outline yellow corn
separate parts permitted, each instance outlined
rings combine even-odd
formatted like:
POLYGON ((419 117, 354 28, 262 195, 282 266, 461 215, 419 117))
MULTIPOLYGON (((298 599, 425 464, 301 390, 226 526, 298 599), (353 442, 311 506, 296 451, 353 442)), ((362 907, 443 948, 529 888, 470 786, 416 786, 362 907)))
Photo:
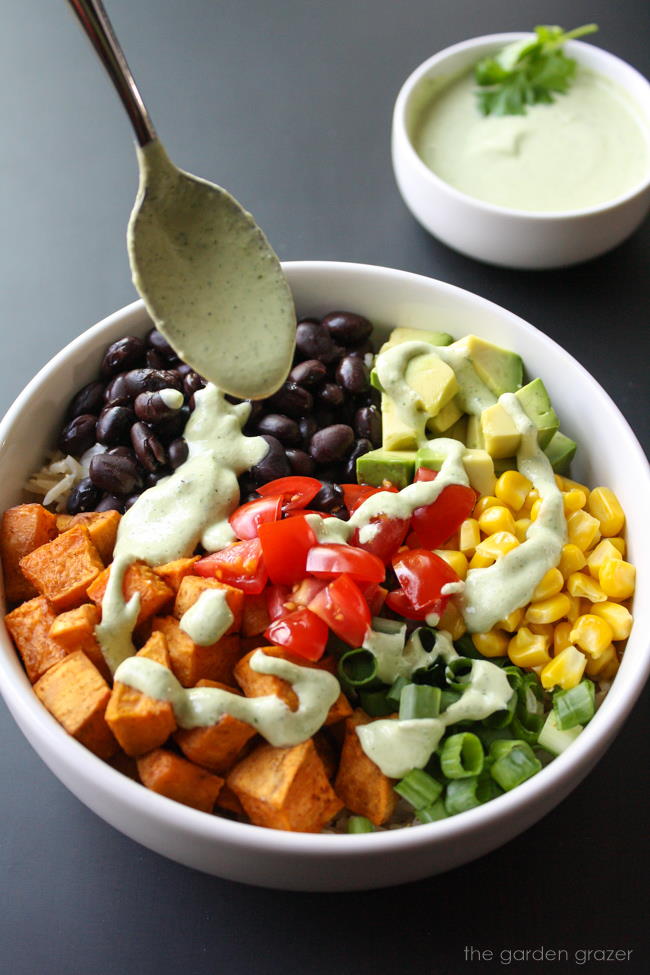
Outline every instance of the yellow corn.
POLYGON ((602 677, 602 672, 606 670, 611 665, 612 661, 618 662, 615 647, 611 644, 597 657, 590 657, 587 661, 586 668, 586 672, 589 677, 602 677))
POLYGON ((615 654, 599 673, 598 678, 600 682, 611 681, 616 674, 620 666, 620 658, 615 654))
POLYGON ((507 505, 514 511, 518 511, 524 504, 527 496, 532 487, 531 481, 518 471, 511 470, 505 472, 497 479, 495 489, 495 496, 507 505))
POLYGON ((435 554, 447 562, 456 573, 461 580, 465 580, 468 569, 468 560, 462 551, 454 550, 438 549, 440 550, 434 550, 435 554))
POLYGON ((599 578, 600 569, 605 560, 609 558, 618 559, 622 558, 621 554, 616 546, 612 545, 608 539, 602 539, 589 555, 586 562, 590 575, 595 579, 599 578))
POLYGON ((607 601, 592 605, 592 613, 606 621, 612 629, 613 637, 615 641, 627 639, 630 634, 633 621, 633 617, 626 607, 618 603, 607 601))
POLYGON ((483 555, 477 551, 476 551, 469 561, 468 567, 469 569, 486 568, 492 565, 497 559, 493 556, 483 555))
POLYGON ((483 495, 476 503, 473 514, 477 520, 483 512, 490 507, 495 506, 501 506, 502 502, 496 497, 488 495, 483 495))
POLYGON ((560 570, 556 568, 551 568, 544 575, 533 592, 532 599, 535 602, 549 598, 561 592, 564 584, 564 579, 560 570))
POLYGON ((583 491, 576 488, 563 492, 563 501, 564 513, 567 516, 576 511, 584 508, 587 503, 587 496, 583 491))
POLYGON ((611 537, 607 540, 617 548, 623 558, 625 558, 626 552, 626 543, 623 537, 611 537))
POLYGON ((625 516, 622 508, 615 494, 611 489, 604 487, 598 487, 589 492, 588 505, 588 511, 599 521, 601 534, 606 537, 617 536, 621 531, 625 522, 625 516))
POLYGON ((476 554, 484 557, 489 557, 495 560, 515 548, 520 544, 515 535, 507 531, 503 531, 490 535, 478 544, 476 550, 476 554))
POLYGON ((524 612, 523 607, 515 610, 497 624, 497 627, 511 633, 515 632, 523 620, 524 612))
POLYGON ((480 514, 478 521, 481 531, 487 535, 490 535, 501 532, 508 532, 514 535, 514 518, 512 512, 507 508, 501 504, 488 507, 480 514))
POLYGON ((634 593, 636 569, 630 562, 619 559, 607 559, 602 565, 599 572, 599 581, 603 591, 607 596, 613 599, 622 600, 629 598, 634 593))
POLYGON ((585 485, 560 475, 556 475, 555 478, 557 486, 559 487, 561 491, 568 491, 572 489, 577 489, 582 491, 587 497, 589 494, 589 488, 585 485))
POLYGON ((570 595, 576 597, 583 597, 594 603, 603 602, 607 599, 607 595, 598 583, 588 575, 582 572, 574 572, 567 578, 567 589, 570 595))
POLYGON ((458 639, 466 633, 466 625, 459 609, 454 601, 450 600, 447 604, 441 616, 439 623, 439 628, 448 631, 454 641, 458 639))
POLYGON ((529 623, 528 627, 533 633, 545 636, 548 639, 549 647, 553 639, 555 626, 551 623, 529 623))
POLYGON ((591 656, 599 657, 613 640, 613 630, 607 621, 594 614, 586 614, 579 617, 574 623, 570 633, 570 641, 591 656))
MULTIPOLYGON (((569 601, 569 608, 565 614, 568 621, 572 623, 582 614, 582 599, 575 597, 568 593, 565 593, 569 601)), ((591 607, 592 604, 585 600, 584 601, 586 607, 591 607)))
POLYGON ((478 652, 487 657, 500 657, 505 655, 508 647, 508 638, 507 634, 497 628, 485 633, 474 633, 471 637, 473 643, 478 652))
POLYGON ((527 494, 524 502, 523 507, 529 513, 533 505, 539 498, 539 493, 536 489, 532 488, 527 494))
POLYGON ((540 675, 540 679, 544 688, 549 689, 555 686, 559 686, 563 689, 570 689, 579 683, 586 667, 587 659, 575 646, 570 645, 565 648, 547 664, 543 668, 540 675))
POLYGON ((459 548, 467 557, 473 555, 476 548, 480 541, 480 531, 478 521, 473 518, 468 518, 463 521, 459 530, 459 548))
POLYGON ((541 497, 535 500, 530 509, 530 517, 531 521, 535 521, 537 519, 540 508, 542 504, 541 497))
POLYGON ((570 607, 570 602, 565 593, 559 593, 549 598, 531 603, 526 610, 525 617, 526 622, 535 623, 552 623, 560 619, 565 616, 570 607))
POLYGON ((572 543, 568 543, 563 546, 559 564, 559 568, 565 580, 574 572, 581 570, 586 564, 586 560, 583 551, 576 545, 572 543))
POLYGON ((532 520, 526 517, 515 519, 515 535, 522 544, 526 539, 527 532, 532 520))
POLYGON ((541 634, 536 634, 526 627, 521 627, 515 635, 509 641, 507 650, 509 658, 515 666, 526 667, 545 666, 550 659, 548 652, 548 638, 541 634))
POLYGON ((579 510, 572 513, 567 519, 567 526, 568 542, 575 544, 584 552, 588 551, 592 547, 600 540, 600 524, 598 520, 587 512, 583 510, 579 510))
POLYGON ((571 629, 571 623, 567 621, 561 621, 554 627, 553 642, 554 657, 556 656, 564 649, 572 643, 569 637, 571 629))

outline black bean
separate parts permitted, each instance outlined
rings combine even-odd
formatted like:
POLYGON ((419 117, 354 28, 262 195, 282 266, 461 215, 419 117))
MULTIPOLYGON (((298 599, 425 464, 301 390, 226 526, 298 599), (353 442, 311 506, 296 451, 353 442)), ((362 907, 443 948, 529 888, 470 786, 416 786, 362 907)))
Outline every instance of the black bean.
POLYGON ((341 360, 336 371, 336 377, 337 381, 343 388, 352 393, 357 394, 364 392, 369 387, 369 372, 362 358, 348 355, 341 360))
POLYGON ((334 340, 338 343, 348 346, 357 344, 368 338, 372 330, 372 324, 364 317, 354 313, 342 311, 336 311, 325 316, 322 321, 322 325, 327 329, 334 340))
POLYGON ((345 473, 346 477, 346 482, 356 482, 357 478, 356 467, 356 460, 373 449, 373 445, 370 440, 364 438, 357 441, 354 446, 346 463, 345 473))
POLYGON ((310 508, 316 511, 320 511, 332 513, 338 509, 343 507, 343 492, 339 484, 331 482, 326 480, 322 480, 322 488, 310 503, 310 508))
POLYGON ((298 384, 306 387, 310 387, 318 385, 325 380, 327 373, 327 368, 323 362, 318 359, 308 359, 294 366, 289 375, 289 379, 298 384))
POLYGON ((313 397, 307 390, 289 379, 271 396, 265 401, 268 408, 273 412, 281 413, 294 418, 302 416, 311 411, 313 407, 313 397))
POLYGON ((148 391, 139 394, 134 401, 134 410, 138 419, 151 423, 156 423, 160 421, 164 421, 174 416, 183 403, 182 394, 178 405, 170 406, 162 395, 160 391, 148 391))
POLYGON ((127 510, 135 504, 135 502, 139 499, 141 492, 136 492, 125 499, 124 506, 125 510, 127 510))
POLYGON ((163 370, 168 367, 168 362, 162 355, 153 348, 149 348, 146 352, 145 357, 145 365, 146 367, 158 370, 163 370))
POLYGON ((193 370, 185 375, 182 380, 184 392, 187 396, 191 396, 192 394, 205 387, 206 383, 205 379, 193 370))
POLYGON ((304 476, 311 476, 315 468, 315 463, 312 457, 304 451, 299 449, 289 448, 286 451, 286 456, 291 468, 293 474, 304 476))
POLYGON ((176 389, 182 391, 182 381, 179 375, 175 371, 168 369, 161 370, 145 368, 129 370, 124 376, 125 387, 133 397, 145 391, 154 391, 166 388, 176 389))
POLYGON ((327 382, 316 394, 316 402, 323 405, 327 408, 335 408, 340 406, 344 403, 345 395, 343 389, 337 383, 327 382))
POLYGON ((131 442, 140 463, 148 472, 152 473, 157 471, 166 464, 167 459, 165 449, 153 432, 145 423, 138 421, 131 426, 130 435, 131 442))
POLYGON ((130 495, 136 487, 140 487, 140 478, 137 465, 132 458, 119 454, 110 454, 106 452, 93 455, 91 460, 89 470, 91 481, 96 487, 109 494, 122 495, 130 495))
POLYGON ((244 401, 248 403, 250 407, 250 411, 247 423, 253 424, 264 411, 264 406, 263 401, 255 400, 244 401))
POLYGON ((373 346, 370 340, 367 340, 357 345, 347 348, 347 355, 358 356, 364 358, 369 354, 374 354, 373 346))
POLYGON ((367 439, 372 442, 374 447, 379 447, 381 443, 382 429, 381 415, 379 409, 375 406, 363 406, 356 411, 354 418, 354 428, 358 437, 367 439))
POLYGON ((110 447, 106 452, 106 454, 126 457, 133 461, 134 464, 137 464, 137 460, 134 451, 128 447, 123 446, 110 447))
POLYGON ((101 511, 114 510, 123 513, 126 509, 126 499, 117 497, 117 496, 111 494, 105 493, 95 508, 96 511, 101 511))
POLYGON ((64 426, 59 439, 59 447, 62 452, 76 457, 80 456, 94 444, 96 439, 96 429, 98 425, 97 416, 90 414, 81 414, 64 426))
POLYGON ((317 429, 321 429, 333 425, 338 418, 334 410, 322 408, 317 410, 314 415, 317 429))
POLYGON ((163 444, 167 444, 181 436, 184 430, 190 415, 190 410, 189 406, 183 406, 168 418, 153 425, 154 432, 163 444))
POLYGON ((269 450, 259 463, 252 468, 250 472, 256 487, 278 478, 290 475, 291 469, 282 444, 273 436, 263 434, 262 438, 269 444, 269 450))
POLYGON ((343 424, 333 424, 316 432, 311 439, 309 452, 317 463, 331 463, 343 459, 350 449, 355 439, 353 430, 350 426, 343 424))
POLYGON ((100 498, 101 493, 89 478, 84 478, 75 485, 71 491, 67 501, 67 510, 69 514, 74 515, 82 512, 93 511, 100 498))
POLYGON ((297 325, 296 336, 296 348, 301 358, 306 359, 319 359, 326 364, 335 360, 341 355, 341 350, 334 342, 329 331, 321 325, 312 321, 302 321, 297 325))
POLYGON ((106 405, 129 405, 132 401, 133 397, 126 381, 126 373, 120 373, 112 379, 106 387, 104 398, 106 405))
POLYGON ((124 371, 132 369, 140 365, 144 358, 145 350, 145 343, 141 338, 134 336, 127 336, 112 343, 106 350, 100 366, 101 375, 108 377, 124 371))
POLYGON ((240 496, 248 495, 255 492, 255 483, 250 473, 251 472, 246 472, 239 478, 240 496))
POLYGON ((271 413, 260 418, 257 423, 257 430, 261 433, 268 434, 274 437, 286 446, 295 446, 301 443, 301 436, 299 427, 296 421, 284 415, 271 413))
POLYGON ((105 407, 100 414, 97 423, 96 436, 99 443, 109 446, 129 443, 129 431, 136 418, 133 410, 125 406, 116 405, 105 407))
POLYGON ((147 333, 146 338, 147 344, 157 351, 162 357, 168 361, 174 361, 178 359, 177 353, 162 334, 155 327, 147 333))
POLYGON ((343 483, 345 480, 344 471, 345 473, 345 461, 334 464, 323 464, 317 465, 317 471, 316 475, 322 482, 327 481, 337 484, 343 483))
POLYGON ((301 417, 298 423, 302 439, 303 447, 308 448, 311 438, 318 428, 318 425, 316 421, 313 417, 309 416, 310 417, 301 417))
POLYGON ((193 371, 191 366, 183 362, 179 362, 175 367, 175 371, 184 379, 186 375, 193 371))
POLYGON ((169 475, 169 471, 165 469, 159 469, 159 470, 147 473, 144 478, 145 484, 145 488, 155 487, 161 479, 169 475))
POLYGON ((167 448, 168 461, 171 467, 175 470, 184 463, 188 455, 188 446, 185 440, 181 438, 177 438, 170 443, 167 448))
POLYGON ((89 414, 98 415, 104 404, 104 393, 105 385, 101 382, 96 381, 88 384, 78 391, 71 401, 68 408, 67 415, 69 419, 73 419, 83 414, 89 414))

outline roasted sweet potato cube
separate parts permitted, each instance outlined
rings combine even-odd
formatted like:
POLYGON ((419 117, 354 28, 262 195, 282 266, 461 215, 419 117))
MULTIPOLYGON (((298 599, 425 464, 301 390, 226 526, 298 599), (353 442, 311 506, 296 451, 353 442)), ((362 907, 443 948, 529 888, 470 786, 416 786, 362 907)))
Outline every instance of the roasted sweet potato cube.
POLYGON ((233 680, 233 667, 241 655, 239 637, 235 634, 223 637, 215 643, 207 646, 198 645, 180 628, 179 621, 173 616, 155 618, 152 630, 162 632, 166 637, 171 663, 171 669, 183 687, 194 687, 200 679, 208 679, 230 684, 233 680))
POLYGON ((153 791, 187 805, 206 812, 211 812, 223 784, 223 780, 183 758, 163 749, 157 749, 137 759, 138 770, 142 784, 153 791))
POLYGON ((334 786, 336 792, 350 812, 367 817, 377 826, 384 824, 392 817, 396 803, 396 795, 393 788, 393 781, 385 775, 363 752, 356 730, 359 725, 367 723, 370 719, 361 711, 357 710, 346 721, 346 731, 337 775, 334 786))
POLYGON ((244 595, 242 591, 217 580, 188 574, 181 582, 174 604, 174 614, 179 620, 184 614, 198 599, 203 592, 210 589, 225 590, 227 603, 233 616, 233 622, 224 635, 239 631, 241 628, 242 612, 244 595))
POLYGON ((140 657, 144 657, 154 661, 171 670, 171 663, 165 636, 162 632, 157 631, 152 633, 149 638, 136 655, 140 657))
POLYGON ((177 592, 183 579, 192 572, 194 564, 199 560, 200 556, 194 556, 189 558, 181 558, 159 566, 155 566, 154 570, 166 583, 172 589, 177 592))
POLYGON ((40 504, 34 503, 15 506, 4 512, 0 528, 0 554, 2 561, 6 598, 8 603, 20 602, 31 598, 37 594, 37 589, 25 576, 19 566, 20 560, 33 551, 56 537, 58 532, 55 516, 40 504))
MULTIPOLYGON (((137 621, 138 626, 153 616, 170 603, 174 596, 173 590, 144 562, 136 561, 129 566, 125 573, 123 583, 123 592, 125 600, 129 600, 134 593, 140 593, 140 605, 137 621)), ((111 569, 109 567, 102 572, 88 589, 88 597, 98 605, 102 603, 111 569)))
POLYGON ((110 671, 103 656, 100 645, 95 635, 95 627, 100 619, 100 611, 93 603, 86 603, 76 608, 60 614, 55 618, 50 629, 50 636, 68 652, 81 649, 107 680, 111 678, 110 671))
POLYGON ((113 755, 117 749, 117 744, 105 719, 105 713, 111 692, 108 685, 99 672, 82 651, 75 651, 49 669, 34 686, 34 691, 44 705, 69 734, 100 757, 106 759, 113 755))
POLYGON ((121 517, 120 513, 114 510, 109 510, 100 512, 82 512, 73 517, 67 529, 59 529, 64 531, 78 524, 83 524, 87 527, 90 537, 98 551, 105 565, 109 564, 112 559, 117 533, 121 517))
POLYGON ((74 608, 86 601, 88 588, 103 570, 103 563, 85 525, 79 524, 62 533, 52 540, 36 549, 21 559, 20 567, 27 578, 36 588, 40 594, 45 596, 58 612, 74 608))
POLYGON ((289 831, 319 832, 343 806, 342 802, 331 788, 322 762, 312 740, 310 739, 294 747, 278 748, 265 744, 257 748, 233 768, 227 778, 227 784, 237 796, 252 824, 289 831))
POLYGON ((29 679, 33 684, 52 666, 63 659, 70 651, 50 636, 50 630, 56 618, 55 614, 45 597, 39 596, 22 604, 5 616, 5 623, 10 634, 23 661, 29 679))
MULTIPOLYGON (((244 747, 256 734, 255 728, 239 719, 227 714, 221 717, 215 724, 205 727, 198 727, 190 729, 179 729, 175 736, 176 742, 189 760, 218 773, 227 772, 234 764, 244 747)), ((215 687, 237 695, 241 692, 219 682, 207 680, 200 680, 197 687, 215 687)))
POLYGON ((242 622, 242 635, 245 637, 257 636, 263 634, 270 622, 270 618, 268 613, 266 597, 264 593, 257 594, 246 594, 244 598, 242 622))
POLYGON ((74 517, 73 515, 59 513, 55 515, 56 525, 57 529, 59 533, 65 531, 70 527, 74 517))
POLYGON ((236 795, 228 786, 225 781, 216 800, 216 806, 219 808, 235 814, 240 817, 245 818, 245 812, 239 800, 236 795))

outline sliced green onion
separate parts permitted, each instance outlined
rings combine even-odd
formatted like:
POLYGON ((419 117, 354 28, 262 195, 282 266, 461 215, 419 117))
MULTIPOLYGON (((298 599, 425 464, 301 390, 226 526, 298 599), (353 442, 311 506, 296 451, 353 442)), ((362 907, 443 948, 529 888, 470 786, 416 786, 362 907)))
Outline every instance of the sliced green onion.
POLYGON ((528 713, 520 716, 516 715, 512 718, 511 727, 512 731, 516 738, 524 741, 531 746, 537 744, 539 734, 543 724, 543 716, 528 713))
POLYGON ((496 711, 483 720, 483 727, 490 729, 495 729, 499 730, 505 728, 511 724, 518 702, 518 695, 514 691, 507 703, 506 707, 496 711))
POLYGON ((338 663, 338 672, 341 679, 352 687, 365 687, 377 679, 377 661, 373 654, 366 650, 360 648, 350 650, 342 655, 338 663))
POLYGON ((490 769, 490 774, 504 791, 509 791, 519 785, 538 772, 542 767, 541 762, 536 757, 528 745, 522 743, 516 745, 494 762, 490 769))
POLYGON ((498 729, 487 727, 485 723, 487 719, 480 725, 475 725, 474 732, 480 739, 485 749, 489 749, 494 741, 511 739, 514 737, 510 726, 498 729))
POLYGON ((485 659, 484 655, 477 651, 469 634, 465 634, 457 640, 454 641, 454 646, 460 657, 475 659, 485 659))
POLYGON ((394 787, 395 791, 417 810, 430 806, 436 802, 442 793, 443 785, 422 769, 413 769, 399 782, 394 787))
POLYGON ((399 707, 399 716, 400 720, 431 718, 438 717, 440 710, 441 689, 427 685, 406 684, 401 693, 399 707))
POLYGON ((555 711, 551 710, 539 735, 537 744, 551 754, 556 756, 562 753, 579 735, 583 729, 581 725, 577 725, 569 730, 560 730, 557 725, 555 711))
POLYGON ((375 831, 375 826, 369 819, 363 816, 358 815, 356 816, 351 816, 348 821, 347 832, 351 834, 370 833, 375 831))
POLYGON ((426 667, 420 668, 412 674, 411 681, 417 684, 433 686, 437 686, 442 688, 446 686, 445 669, 445 661, 441 658, 437 658, 433 663, 426 667))
POLYGON ((453 689, 457 689, 462 691, 470 680, 473 667, 473 662, 470 658, 460 657, 451 660, 446 667, 446 677, 449 687, 453 689))
POLYGON ((466 732, 453 735, 445 739, 440 750, 440 761, 443 774, 449 779, 460 779, 479 775, 483 768, 484 762, 484 751, 479 738, 474 733, 466 732))
POLYGON ((436 630, 430 627, 418 627, 411 635, 410 639, 413 640, 414 638, 418 640, 422 649, 429 654, 434 649, 437 638, 437 634, 436 630))
POLYGON ((395 709, 399 709, 400 698, 403 688, 409 683, 406 677, 400 676, 399 675, 386 693, 387 701, 394 705, 395 709))
POLYGON ((503 793, 503 791, 490 774, 488 770, 484 770, 484 772, 479 776, 477 784, 476 795, 480 803, 482 804, 495 798, 503 793))
POLYGON ((584 726, 593 718, 595 711, 595 686, 591 680, 585 679, 569 690, 556 691, 553 697, 553 710, 558 728, 563 731, 572 729, 578 725, 584 726))
POLYGON ((504 666, 504 672, 507 676, 510 684, 514 691, 518 691, 522 683, 523 677, 523 673, 521 669, 513 665, 504 666))
POLYGON ((422 823, 431 823, 447 817, 447 812, 443 800, 441 798, 433 804, 417 810, 416 817, 422 823))
POLYGON ((461 694, 457 692, 443 689, 441 693, 440 704, 441 713, 447 710, 452 704, 457 702, 461 698, 461 694))
POLYGON ((490 746, 490 758, 494 761, 509 753, 515 746, 524 746, 525 748, 529 748, 526 742, 520 739, 502 737, 498 739, 493 740, 490 746))
POLYGON ((453 780, 448 783, 444 802, 446 811, 449 816, 460 813, 480 805, 481 801, 477 796, 478 777, 473 777, 453 780))
POLYGON ((384 717, 394 713, 396 709, 393 703, 388 700, 386 689, 372 690, 359 689, 359 694, 360 704, 363 710, 371 717, 384 717))

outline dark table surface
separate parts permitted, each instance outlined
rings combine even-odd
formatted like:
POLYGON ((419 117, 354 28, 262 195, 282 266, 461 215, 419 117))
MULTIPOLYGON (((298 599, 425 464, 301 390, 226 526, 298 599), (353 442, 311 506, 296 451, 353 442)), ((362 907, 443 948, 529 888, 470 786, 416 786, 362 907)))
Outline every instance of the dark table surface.
MULTIPOLYGON (((345 895, 292 894, 249 888, 190 871, 147 851, 111 829, 70 795, 37 758, 0 703, 0 971, 20 975, 188 972, 275 975, 392 971, 451 973, 503 966, 512 971, 648 971, 647 905, 648 837, 647 828, 648 690, 598 768, 554 812, 506 847, 454 872, 397 889, 345 895), (508 951, 565 949, 570 961, 508 961, 508 951), (588 949, 622 949, 630 960, 581 962, 588 949)), ((558 22, 568 27, 595 19, 602 29, 594 41, 648 74, 649 18, 646 0, 482 0, 183 0, 109 0, 109 12, 160 133, 178 165, 226 185, 255 215, 282 258, 356 261, 407 269, 456 284, 503 304, 552 336, 583 362, 617 402, 647 451, 650 435, 647 389, 650 221, 616 251, 583 266, 541 274, 496 269, 465 259, 429 237, 408 214, 394 186, 389 157, 389 123, 394 97, 405 76, 431 53, 465 37, 558 22)), ((25 383, 60 347, 89 325, 134 299, 125 249, 125 226, 136 189, 136 167, 128 122, 64 0, 3 4, 0 50, 1 183, 0 308, 2 335, 0 410, 5 410, 25 383)))

